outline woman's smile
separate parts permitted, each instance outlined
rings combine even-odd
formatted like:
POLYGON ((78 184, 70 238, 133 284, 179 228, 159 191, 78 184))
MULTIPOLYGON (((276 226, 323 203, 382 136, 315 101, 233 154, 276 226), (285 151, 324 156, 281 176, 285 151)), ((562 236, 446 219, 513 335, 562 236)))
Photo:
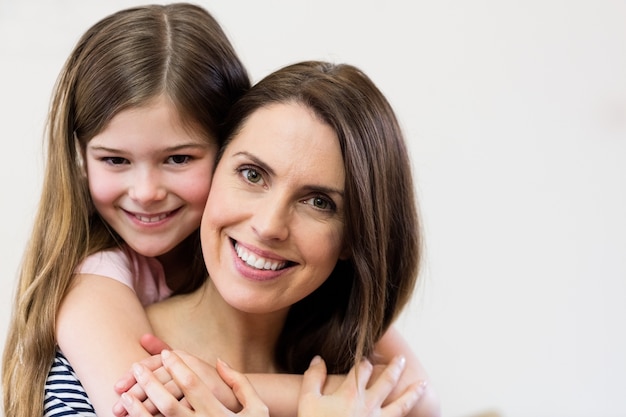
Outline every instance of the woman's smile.
POLYGON ((282 269, 289 263, 284 260, 279 260, 256 253, 239 243, 235 242, 234 247, 238 257, 249 266, 259 270, 272 270, 274 271, 282 269))
POLYGON ((215 171, 207 205, 203 217, 201 231, 203 251, 210 277, 223 298, 234 307, 244 311, 262 313, 286 308, 315 291, 328 277, 336 265, 343 248, 343 194, 345 175, 341 150, 335 131, 304 105, 291 103, 273 104, 254 111, 228 145, 215 171))

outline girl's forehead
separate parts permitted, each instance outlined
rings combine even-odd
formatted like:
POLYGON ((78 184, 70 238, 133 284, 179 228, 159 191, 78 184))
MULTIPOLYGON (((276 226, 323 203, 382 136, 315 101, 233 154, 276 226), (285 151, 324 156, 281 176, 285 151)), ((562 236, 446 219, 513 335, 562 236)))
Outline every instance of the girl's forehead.
POLYGON ((196 125, 189 123, 185 123, 180 119, 178 111, 172 102, 162 98, 161 100, 151 101, 145 105, 125 109, 116 114, 108 123, 104 129, 89 140, 88 147, 101 146, 115 148, 141 147, 148 148, 172 148, 189 145, 206 146, 217 145, 217 141, 213 137, 209 137, 196 125))

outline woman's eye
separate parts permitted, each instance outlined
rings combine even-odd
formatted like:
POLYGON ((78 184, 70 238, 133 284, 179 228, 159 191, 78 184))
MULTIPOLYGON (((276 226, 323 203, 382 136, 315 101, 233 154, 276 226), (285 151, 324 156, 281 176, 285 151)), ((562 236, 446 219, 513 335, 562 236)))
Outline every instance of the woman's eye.
POLYGON ((126 164, 129 162, 126 158, 118 157, 105 157, 101 160, 110 165, 121 165, 126 164))
POLYGON ((179 165, 188 163, 191 159, 192 158, 188 155, 171 155, 167 160, 168 163, 179 165))
POLYGON ((335 206, 333 202, 327 199, 322 197, 316 196, 304 201, 305 203, 310 205, 317 209, 325 211, 331 211, 335 209, 335 206))
POLYGON ((262 180, 262 175, 256 169, 250 168, 246 168, 241 170, 241 173, 248 182, 256 184, 260 183, 262 180))

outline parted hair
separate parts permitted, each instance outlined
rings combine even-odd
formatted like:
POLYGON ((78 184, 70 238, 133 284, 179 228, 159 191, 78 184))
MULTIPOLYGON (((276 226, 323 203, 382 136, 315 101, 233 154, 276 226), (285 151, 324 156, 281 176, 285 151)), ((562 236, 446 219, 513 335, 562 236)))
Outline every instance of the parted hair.
POLYGON ((345 190, 344 239, 350 258, 338 262, 332 273, 322 286, 291 308, 279 341, 275 359, 284 371, 301 373, 306 370, 313 356, 319 354, 325 359, 329 372, 344 373, 358 360, 373 353, 373 347, 407 303, 416 285, 421 255, 421 232, 410 162, 405 141, 397 119, 389 102, 368 76, 354 66, 313 61, 288 65, 264 78, 233 106, 225 127, 226 143, 235 135, 250 115, 260 108, 276 103, 295 102, 310 109, 336 132, 342 152, 346 177, 345 190))
MULTIPOLYGON (((89 254, 123 244, 120 238, 97 214, 90 197, 82 160, 87 143, 105 128, 114 116, 124 110, 146 105, 159 96, 165 96, 174 103, 185 126, 201 129, 208 141, 219 141, 223 121, 231 106, 251 86, 247 73, 218 22, 204 8, 184 3, 151 5, 122 10, 106 17, 89 28, 79 40, 62 69, 53 92, 46 129, 46 164, 42 192, 34 225, 23 260, 16 290, 13 314, 5 346, 2 366, 3 402, 5 415, 15 417, 40 417, 43 413, 44 386, 55 352, 55 322, 57 310, 72 281, 75 268, 89 254)), ((181 283, 176 292, 190 292, 204 282, 206 273, 199 246, 199 237, 196 233, 188 238, 189 282, 181 283)))

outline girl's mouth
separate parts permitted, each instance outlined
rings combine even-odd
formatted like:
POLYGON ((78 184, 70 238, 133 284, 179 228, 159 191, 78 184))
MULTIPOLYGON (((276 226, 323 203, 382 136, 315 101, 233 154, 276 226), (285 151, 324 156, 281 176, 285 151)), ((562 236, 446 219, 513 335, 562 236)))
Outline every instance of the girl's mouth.
POLYGON ((165 213, 161 214, 152 216, 135 214, 134 216, 139 220, 145 223, 152 223, 160 221, 166 218, 169 214, 170 213, 165 213))
POLYGON ((180 209, 177 209, 166 212, 152 214, 136 213, 124 210, 129 216, 133 217, 140 222, 146 224, 158 223, 166 219, 179 210, 180 209))

